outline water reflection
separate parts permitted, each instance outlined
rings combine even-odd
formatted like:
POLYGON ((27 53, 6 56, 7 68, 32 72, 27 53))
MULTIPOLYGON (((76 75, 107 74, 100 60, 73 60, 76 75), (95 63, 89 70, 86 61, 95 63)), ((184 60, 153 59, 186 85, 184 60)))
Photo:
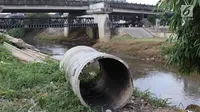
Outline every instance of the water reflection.
POLYGON ((71 47, 72 46, 68 46, 61 44, 56 43, 42 42, 38 40, 36 40, 32 38, 24 38, 23 40, 27 43, 34 46, 34 47, 38 49, 43 53, 50 55, 55 58, 57 59, 61 59, 66 51, 69 50, 67 49, 71 47))
POLYGON ((181 107, 179 108, 184 108, 188 105, 191 104, 195 104, 200 105, 200 75, 185 76, 177 75, 176 73, 172 72, 166 68, 161 64, 149 63, 148 62, 136 59, 131 59, 124 58, 129 65, 134 78, 134 85, 143 91, 149 89, 149 91, 157 96, 157 97, 162 98, 172 98, 168 100, 171 102, 171 105, 175 105, 181 107))

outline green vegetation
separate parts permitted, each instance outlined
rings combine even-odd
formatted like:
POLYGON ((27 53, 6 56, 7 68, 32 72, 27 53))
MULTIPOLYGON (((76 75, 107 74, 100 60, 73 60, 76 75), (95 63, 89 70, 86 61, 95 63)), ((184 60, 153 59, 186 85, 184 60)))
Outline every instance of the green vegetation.
POLYGON ((0 44, 1 44, 5 43, 3 42, 6 41, 6 37, 4 35, 0 35, 0 44))
POLYGON ((188 0, 160 0, 157 5, 157 8, 161 8, 164 12, 164 13, 172 11, 174 14, 171 19, 170 25, 170 29, 176 33, 176 35, 173 35, 171 41, 170 40, 171 46, 165 48, 164 50, 165 55, 167 55, 167 65, 172 66, 177 66, 180 72, 185 73, 189 73, 197 71, 199 74, 200 72, 200 32, 199 34, 200 28, 200 5, 199 5, 197 0, 192 0, 194 1, 188 0), (183 5, 187 5, 189 4, 193 5, 194 9, 193 10, 193 17, 191 18, 182 18, 181 15, 181 6, 183 5))
POLYGON ((169 99, 160 99, 156 97, 153 97, 153 94, 148 91, 150 90, 147 90, 143 92, 141 91, 137 88, 135 88, 133 92, 133 95, 136 97, 147 100, 150 104, 156 107, 167 107, 169 103, 168 102, 169 99))
POLYGON ((25 29, 23 28, 16 28, 8 30, 8 34, 13 37, 20 38, 24 36, 25 34, 25 29))
POLYGON ((54 30, 57 30, 57 33, 47 32, 49 31, 45 30, 42 32, 36 35, 35 38, 39 39, 39 40, 52 42, 65 41, 71 41, 75 40, 73 41, 80 39, 82 39, 83 36, 85 36, 85 28, 71 28, 69 33, 68 37, 65 37, 63 33, 62 34, 63 30, 56 29, 54 30))
MULTIPOLYGON (((50 16, 46 13, 29 13, 31 14, 27 14, 26 17, 31 18, 47 18, 50 16)), ((45 22, 49 20, 45 19, 37 19, 37 22, 36 20, 32 21, 27 21, 27 23, 31 24, 35 24, 32 22, 35 22, 37 24, 42 24, 47 23, 45 22)))
MULTIPOLYGON (((59 66, 57 62, 52 61, 48 60, 43 63, 22 63, 11 55, 11 53, 7 51, 4 47, 0 45, 0 112, 24 112, 31 111, 35 112, 39 111, 54 112, 94 112, 94 110, 87 108, 80 104, 80 102, 69 86, 67 81, 66 81, 63 73, 59 71, 59 66)), ((133 90, 133 95, 147 101, 151 104, 156 107, 166 107, 168 103, 167 104, 168 99, 159 99, 155 97, 150 97, 153 95, 149 91, 141 92, 137 88, 133 90)), ((85 69, 84 73, 92 75, 89 77, 82 77, 86 84, 92 80, 95 79, 94 85, 99 78, 99 68, 95 66, 90 66, 85 69), (97 68, 93 72, 93 67, 97 68)))
POLYGON ((64 35, 50 35, 42 33, 40 33, 34 37, 36 38, 43 41, 49 41, 53 42, 65 40, 68 38, 64 37, 64 35))
POLYGON ((22 63, 11 55, 6 49, 1 46, 0 49, 0 112, 19 112, 36 111, 59 112, 92 112, 92 110, 84 107, 85 106, 81 105, 79 100, 74 94, 66 82, 65 78, 63 73, 59 71, 59 67, 57 62, 49 61, 44 62, 46 63, 22 63))
MULTIPOLYGON (((27 29, 23 28, 15 28, 8 30, 8 34, 11 36, 18 38, 24 37, 27 33, 34 31, 38 31, 38 29, 34 29, 30 28, 27 29)), ((49 15, 45 13, 29 13, 31 14, 27 14, 26 17, 32 18, 43 17, 49 17, 49 15)), ((38 21, 34 21, 35 23, 39 24, 37 23, 41 23, 41 24, 45 22, 45 20, 43 19, 38 19, 38 21)), ((30 20, 28 20, 24 22, 31 24, 34 24, 33 21, 30 20)), ((41 30, 40 28, 39 30, 41 30)))
POLYGON ((143 42, 163 42, 167 39, 163 38, 156 37, 150 38, 135 38, 127 34, 126 34, 122 36, 118 36, 111 39, 111 41, 116 42, 120 41, 118 42, 123 41, 128 41, 143 42))
POLYGON ((84 68, 82 72, 82 73, 79 78, 81 85, 81 86, 90 88, 94 88, 98 81, 99 81, 101 77, 100 70, 101 72, 100 67, 98 62, 94 62, 92 63, 91 63, 85 67, 84 68))
POLYGON ((153 15, 148 15, 148 17, 147 18, 150 23, 154 26, 156 25, 156 17, 153 15))
POLYGON ((171 13, 164 13, 166 14, 162 14, 160 17, 160 25, 165 26, 169 25, 170 21, 170 18, 174 15, 171 13))

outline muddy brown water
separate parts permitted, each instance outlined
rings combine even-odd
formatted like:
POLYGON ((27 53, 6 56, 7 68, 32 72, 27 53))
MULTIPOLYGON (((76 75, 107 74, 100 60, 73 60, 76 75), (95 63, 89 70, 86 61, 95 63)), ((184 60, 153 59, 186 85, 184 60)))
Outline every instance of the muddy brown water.
MULTIPOLYGON (((174 71, 167 68, 162 64, 158 63, 150 63, 146 61, 129 56, 118 53, 110 53, 117 56, 121 58, 128 63, 129 66, 133 77, 134 82, 134 86, 138 88, 142 91, 144 91, 148 89, 152 94, 152 95, 157 97, 160 98, 169 98, 170 105, 175 105, 178 107, 182 108, 186 108, 188 106, 186 105, 195 104, 200 105, 200 75, 184 76, 174 71)), ((29 38, 30 39, 24 39, 24 41, 34 46, 38 49, 42 51, 44 53, 49 54, 58 59, 61 59, 63 55, 71 46, 69 46, 58 44, 43 42, 34 40, 29 38)))

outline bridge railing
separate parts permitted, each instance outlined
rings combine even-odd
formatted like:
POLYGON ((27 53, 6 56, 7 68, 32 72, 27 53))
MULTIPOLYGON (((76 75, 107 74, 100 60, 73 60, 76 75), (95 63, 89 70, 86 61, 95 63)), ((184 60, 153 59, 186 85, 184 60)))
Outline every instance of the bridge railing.
POLYGON ((139 10, 152 11, 154 7, 153 5, 140 4, 132 3, 125 3, 121 2, 123 3, 115 2, 108 2, 111 8, 126 9, 139 10))
POLYGON ((50 18, 44 17, 40 18, 0 18, 0 29, 15 28, 37 28, 54 27, 88 27, 86 26, 96 27, 97 25, 97 23, 95 23, 93 18, 89 18, 81 17, 76 18, 70 17, 72 18, 67 17, 63 18, 59 17, 52 17, 50 18))
POLYGON ((74 0, 0 0, 0 5, 43 5, 58 6, 87 6, 89 5, 88 3, 90 2, 83 0, 76 1, 74 0))
POLYGON ((127 9, 138 10, 152 11, 154 7, 153 5, 139 4, 134 3, 120 2, 115 1, 101 0, 97 0, 99 1, 93 0, 94 1, 90 0, 0 0, 0 5, 23 5, 32 6, 36 5, 43 6, 89 6, 91 4, 101 2, 103 1, 109 4, 111 8, 127 9))

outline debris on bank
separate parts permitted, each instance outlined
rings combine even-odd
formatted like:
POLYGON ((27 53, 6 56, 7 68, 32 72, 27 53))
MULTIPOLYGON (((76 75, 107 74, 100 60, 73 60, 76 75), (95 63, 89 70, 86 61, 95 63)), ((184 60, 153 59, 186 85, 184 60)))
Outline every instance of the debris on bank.
POLYGON ((5 36, 6 42, 3 43, 4 47, 8 49, 11 53, 12 51, 12 55, 20 60, 24 62, 41 62, 45 60, 46 59, 52 59, 56 61, 58 61, 52 57, 42 53, 37 49, 31 45, 30 45, 26 43, 22 40, 21 39, 17 39, 8 35, 4 35, 4 34, 1 36, 5 36))

